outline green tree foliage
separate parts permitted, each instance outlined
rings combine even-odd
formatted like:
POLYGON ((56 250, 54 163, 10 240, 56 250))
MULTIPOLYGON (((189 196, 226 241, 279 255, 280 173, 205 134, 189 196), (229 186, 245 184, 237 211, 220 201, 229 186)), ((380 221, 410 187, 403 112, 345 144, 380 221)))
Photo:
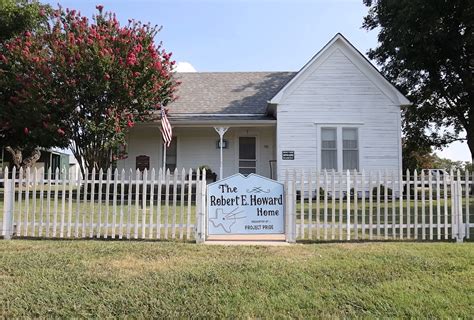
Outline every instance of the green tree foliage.
POLYGON ((49 6, 40 3, 36 1, 20 0, 0 0, 0 42, 4 41, 21 34, 26 31, 31 31, 37 29, 45 20, 47 16, 47 12, 50 10, 49 6))
POLYGON ((407 139, 422 146, 442 146, 455 140, 463 139, 464 132, 472 156, 474 156, 474 85, 473 81, 474 63, 474 1, 458 0, 364 0, 364 4, 370 8, 363 24, 365 29, 378 31, 378 47, 368 52, 369 57, 381 65, 383 74, 403 91, 415 105, 403 109, 404 122, 404 133, 407 139))

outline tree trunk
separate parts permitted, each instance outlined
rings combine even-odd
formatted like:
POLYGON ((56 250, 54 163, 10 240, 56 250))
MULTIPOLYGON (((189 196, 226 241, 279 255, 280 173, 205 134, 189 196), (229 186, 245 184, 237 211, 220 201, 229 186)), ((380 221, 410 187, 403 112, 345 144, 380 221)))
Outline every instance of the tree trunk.
POLYGON ((20 168, 23 168, 24 172, 25 175, 26 173, 26 169, 32 167, 39 159, 41 155, 41 152, 39 148, 35 148, 25 159, 23 154, 24 150, 20 148, 13 148, 9 146, 8 146, 4 148, 7 151, 11 154, 14 166, 16 167, 18 172, 19 172, 20 168))

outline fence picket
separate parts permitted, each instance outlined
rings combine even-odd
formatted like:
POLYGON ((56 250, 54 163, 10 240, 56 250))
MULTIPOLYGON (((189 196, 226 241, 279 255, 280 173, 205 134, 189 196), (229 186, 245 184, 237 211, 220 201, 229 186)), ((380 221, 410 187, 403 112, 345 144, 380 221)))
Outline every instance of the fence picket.
POLYGON ((148 170, 145 168, 143 172, 142 179, 142 217, 141 221, 142 231, 141 238, 145 240, 146 234, 146 212, 147 208, 146 204, 147 194, 148 172, 148 170))
POLYGON ((154 230, 154 193, 156 173, 154 167, 151 172, 150 183, 150 195, 149 224, 148 238, 153 240, 154 230))
POLYGON ((313 212, 312 202, 313 194, 313 187, 312 170, 310 170, 309 169, 307 178, 308 182, 308 225, 309 223, 308 236, 309 240, 313 240, 313 218, 312 220, 313 212))
POLYGON ((437 227, 437 239, 440 240, 441 240, 441 207, 440 188, 440 173, 441 172, 437 171, 436 178, 436 191, 437 217, 436 225, 437 227))
POLYGON ((96 173, 96 169, 95 166, 92 170, 90 196, 90 214, 89 212, 90 217, 89 232, 89 237, 93 239, 94 233, 94 216, 95 216, 94 212, 95 208, 94 209, 95 195, 95 189, 96 173))
POLYGON ((332 194, 331 201, 332 208, 331 209, 331 239, 334 240, 336 231, 335 232, 336 226, 336 186, 335 177, 336 175, 334 170, 332 170, 331 181, 331 190, 332 194))
POLYGON ((184 191, 185 185, 185 178, 186 172, 184 168, 182 168, 181 174, 180 185, 181 189, 180 200, 180 209, 179 236, 180 240, 184 240, 184 233, 183 229, 184 221, 184 195, 185 189, 184 191))
MULTIPOLYGON (((103 170, 101 167, 99 171, 98 192, 98 222, 96 238, 100 238, 103 226, 102 215, 102 210, 103 204, 102 206, 103 196, 103 191, 102 193, 103 185, 103 170)), ((107 238, 105 230, 107 227, 105 224, 104 231, 104 238, 107 238)))
POLYGON ((328 232, 327 228, 328 222, 328 177, 327 170, 324 170, 324 208, 323 225, 323 229, 324 235, 323 239, 326 240, 327 240, 328 232))
POLYGON ((362 205, 361 212, 361 225, 362 223, 361 230, 361 239, 364 240, 366 239, 366 205, 365 180, 365 170, 363 169, 361 173, 361 207, 362 205))
POLYGON ((304 171, 305 170, 301 169, 300 174, 301 179, 300 180, 300 233, 301 239, 305 239, 305 232, 304 228, 305 224, 305 219, 304 200, 304 171))
POLYGON ((381 173, 382 172, 378 171, 377 176, 377 181, 376 198, 376 202, 377 206, 376 211, 376 229, 377 227, 376 234, 378 239, 380 239, 381 233, 381 227, 380 229, 381 223, 380 217, 381 215, 380 204, 381 186, 380 188, 381 180, 381 173))
POLYGON ((384 239, 388 239, 388 188, 388 173, 385 169, 383 182, 384 188, 384 235, 384 239))
POLYGON ((67 172, 65 166, 62 171, 62 175, 61 184, 62 188, 61 205, 61 212, 60 231, 60 238, 64 238, 65 217, 66 211, 66 206, 65 202, 66 198, 66 182, 67 172))
POLYGON ((347 201, 346 208, 346 239, 349 240, 351 239, 350 234, 350 230, 351 220, 350 213, 351 209, 350 202, 351 197, 350 194, 350 173, 348 169, 346 172, 346 197, 347 201))
POLYGON ((134 239, 138 239, 139 218, 140 194, 140 170, 136 168, 135 177, 135 199, 134 197, 135 202, 135 206, 134 217, 135 217, 134 224, 134 239))
POLYGON ((339 241, 343 241, 343 217, 344 193, 344 180, 343 171, 340 171, 339 178, 339 218, 338 225, 339 233, 338 231, 339 237, 339 241))
POLYGON ((127 206, 127 217, 126 234, 126 238, 130 240, 131 234, 131 225, 132 199, 132 181, 133 172, 131 168, 129 171, 128 189, 127 206))
POLYGON ((125 195, 125 176, 126 174, 125 169, 122 169, 121 174, 121 180, 120 184, 121 188, 120 207, 120 212, 119 231, 119 239, 123 239, 123 231, 124 215, 125 195))
POLYGON ((456 223, 455 216, 455 212, 454 214, 456 204, 455 193, 455 180, 454 182, 455 177, 452 169, 451 168, 450 173, 450 186, 451 206, 451 217, 450 221, 451 233, 451 239, 455 239, 455 227, 456 223))
POLYGON ((52 169, 51 166, 48 170, 48 179, 47 198, 47 207, 46 226, 46 230, 45 234, 46 238, 49 238, 50 233, 51 221, 51 204, 52 184, 52 169))
POLYGON ((172 225, 172 239, 176 239, 176 232, 177 226, 176 222, 177 218, 177 210, 176 206, 177 202, 177 183, 178 171, 176 167, 173 173, 173 199, 172 197, 173 205, 172 225))
POLYGON ((411 200, 410 195, 411 191, 410 182, 410 172, 407 168, 406 173, 406 198, 407 208, 406 213, 407 211, 406 221, 407 225, 406 232, 406 238, 409 239, 411 238, 411 214, 410 210, 411 206, 411 200))
MULTIPOLYGON (((399 215, 400 217, 399 222, 399 226, 400 240, 402 240, 404 236, 404 213, 403 194, 403 172, 401 169, 399 172, 399 197, 400 211, 399 215)), ((409 206, 407 201, 407 207, 409 206)))
POLYGON ((113 176, 114 190, 112 201, 113 201, 113 207, 112 226, 112 239, 115 239, 116 235, 117 214, 117 206, 118 186, 118 181, 119 177, 118 174, 118 170, 119 169, 115 168, 113 176))
POLYGON ((469 195, 470 197, 470 185, 469 174, 469 170, 465 170, 465 223, 466 229, 465 231, 466 239, 470 239, 470 230, 469 223, 470 214, 469 210, 470 202, 469 195))
POLYGON ((164 172, 160 167, 158 177, 158 186, 157 193, 158 191, 157 198, 157 239, 161 239, 161 222, 162 194, 163 176, 164 172))
POLYGON ((87 205, 88 195, 89 189, 88 191, 89 185, 89 173, 87 169, 86 168, 85 175, 85 179, 84 194, 83 198, 84 202, 83 206, 84 210, 82 213, 82 238, 85 238, 86 231, 85 229, 86 225, 85 221, 87 213, 87 205))
MULTIPOLYGON (((23 235, 26 237, 28 235, 29 221, 29 201, 30 193, 31 173, 31 169, 28 167, 26 170, 26 176, 25 197, 25 205, 24 218, 24 222, 23 235)), ((33 196, 34 201, 36 201, 36 195, 33 196)), ((21 231, 19 231, 18 234, 21 234, 21 231)))
POLYGON ((192 191, 192 170, 190 167, 188 175, 188 187, 187 192, 188 190, 187 205, 187 215, 186 234, 186 240, 190 240, 191 236, 191 211, 192 191))
POLYGON ((369 172, 369 188, 368 186, 369 194, 369 240, 373 240, 373 172, 369 172))
POLYGON ((433 189, 432 185, 433 185, 432 173, 430 169, 428 172, 428 180, 429 186, 428 191, 429 189, 429 195, 428 199, 429 203, 429 239, 432 240, 433 240, 434 235, 433 220, 433 196, 432 198, 433 193, 433 189))
POLYGON ((353 175, 353 179, 354 179, 353 183, 354 187, 353 186, 354 192, 354 208, 353 212, 354 212, 353 218, 354 232, 354 239, 358 241, 358 221, 359 215, 358 210, 358 186, 357 188, 358 181, 357 172, 358 171, 354 170, 353 175))
POLYGON ((421 192, 422 212, 422 222, 421 220, 422 228, 422 240, 425 240, 426 238, 426 212, 425 207, 426 203, 425 198, 425 187, 426 189, 425 182, 425 177, 424 172, 422 169, 420 178, 421 182, 421 192))
MULTIPOLYGON (((106 176, 106 180, 105 201, 105 215, 104 238, 108 238, 109 232, 109 221, 110 203, 109 198, 110 200, 110 188, 111 174, 111 170, 109 167, 107 170, 106 176)), ((129 185, 129 188, 131 188, 131 185, 129 185)))
POLYGON ((417 171, 415 168, 413 176, 414 180, 414 239, 417 240, 418 238, 418 227, 419 223, 418 210, 418 176, 417 171))
POLYGON ((18 212, 17 225, 15 233, 19 235, 20 233, 21 235, 22 225, 22 208, 23 188, 23 175, 24 171, 22 166, 19 171, 18 194, 18 212))
POLYGON ((448 192, 447 181, 446 177, 443 177, 443 189, 444 203, 443 207, 444 213, 444 239, 447 240, 449 239, 448 226, 448 216, 449 218, 448 211, 448 192))
POLYGON ((69 189, 68 202, 68 213, 67 232, 67 237, 69 238, 71 237, 72 219, 72 214, 73 208, 72 210, 73 190, 73 185, 72 176, 72 172, 69 168, 68 173, 68 185, 69 189))
MULTIPOLYGON (((392 232, 392 239, 396 239, 396 188, 396 172, 392 171, 391 177, 392 177, 392 213, 391 218, 392 232)), ((399 219, 399 225, 401 225, 401 221, 402 217, 400 214, 399 219)), ((401 197, 401 193, 400 192, 399 197, 401 197)))
POLYGON ((55 238, 57 233, 57 228, 58 208, 58 203, 59 197, 58 199, 59 185, 59 168, 56 168, 55 173, 55 182, 54 199, 53 228, 53 230, 52 237, 55 238))
POLYGON ((321 189, 321 185, 320 180, 321 176, 321 172, 318 170, 316 173, 316 239, 320 241, 320 229, 321 225, 320 222, 320 205, 321 189))
POLYGON ((170 175, 170 170, 168 169, 166 170, 165 187, 165 218, 164 235, 164 239, 168 239, 168 233, 169 213, 169 195, 170 175))
POLYGON ((77 189, 78 187, 76 194, 76 211, 74 231, 74 237, 77 238, 78 238, 79 226, 79 213, 80 209, 81 185, 81 181, 82 175, 80 174, 78 174, 77 181, 77 189))

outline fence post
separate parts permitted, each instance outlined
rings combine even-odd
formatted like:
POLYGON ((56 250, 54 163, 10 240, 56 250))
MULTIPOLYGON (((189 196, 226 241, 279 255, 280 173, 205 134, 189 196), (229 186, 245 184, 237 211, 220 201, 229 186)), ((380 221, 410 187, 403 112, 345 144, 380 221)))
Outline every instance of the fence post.
POLYGON ((196 229, 196 243, 200 244, 204 243, 205 239, 206 227, 206 198, 207 194, 205 168, 202 172, 202 177, 203 178, 199 179, 199 170, 197 173, 197 180, 196 191, 196 202, 200 203, 197 206, 196 229))
POLYGON ((293 209, 294 201, 294 197, 293 199, 294 191, 292 182, 289 178, 289 173, 286 168, 285 175, 285 182, 284 186, 286 211, 286 236, 287 242, 291 243, 295 243, 295 233, 296 223, 294 223, 294 207, 293 209))
POLYGON ((455 186, 455 191, 456 200, 455 198, 456 206, 455 205, 456 213, 455 211, 456 215, 455 214, 457 224, 456 237, 456 242, 458 243, 462 243, 463 241, 465 228, 463 222, 463 216, 462 195, 462 188, 461 179, 459 171, 458 170, 457 180, 455 186))
POLYGON ((12 231, 13 213, 13 203, 14 199, 13 186, 15 182, 15 170, 13 170, 12 175, 12 179, 8 179, 9 173, 8 168, 6 168, 4 178, 4 211, 3 230, 4 240, 11 240, 12 231))

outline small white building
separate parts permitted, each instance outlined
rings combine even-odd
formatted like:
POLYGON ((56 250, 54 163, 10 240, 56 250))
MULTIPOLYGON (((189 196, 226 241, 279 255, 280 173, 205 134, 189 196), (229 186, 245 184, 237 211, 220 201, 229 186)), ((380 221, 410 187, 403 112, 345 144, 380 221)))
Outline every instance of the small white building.
MULTIPOLYGON (((237 172, 245 174, 254 173, 281 180, 286 169, 340 170, 401 170, 401 116, 400 107, 411 103, 345 38, 338 33, 297 72, 243 72, 181 73, 177 75, 182 83, 178 90, 178 100, 169 105, 169 118, 173 128, 173 142, 166 152, 166 168, 195 168, 206 165, 219 175, 220 163, 219 135, 214 128, 229 128, 223 137, 223 177, 229 176, 237 172)), ((128 137, 128 157, 118 163, 119 169, 158 168, 163 166, 163 147, 159 122, 139 124, 132 129, 128 137)))

